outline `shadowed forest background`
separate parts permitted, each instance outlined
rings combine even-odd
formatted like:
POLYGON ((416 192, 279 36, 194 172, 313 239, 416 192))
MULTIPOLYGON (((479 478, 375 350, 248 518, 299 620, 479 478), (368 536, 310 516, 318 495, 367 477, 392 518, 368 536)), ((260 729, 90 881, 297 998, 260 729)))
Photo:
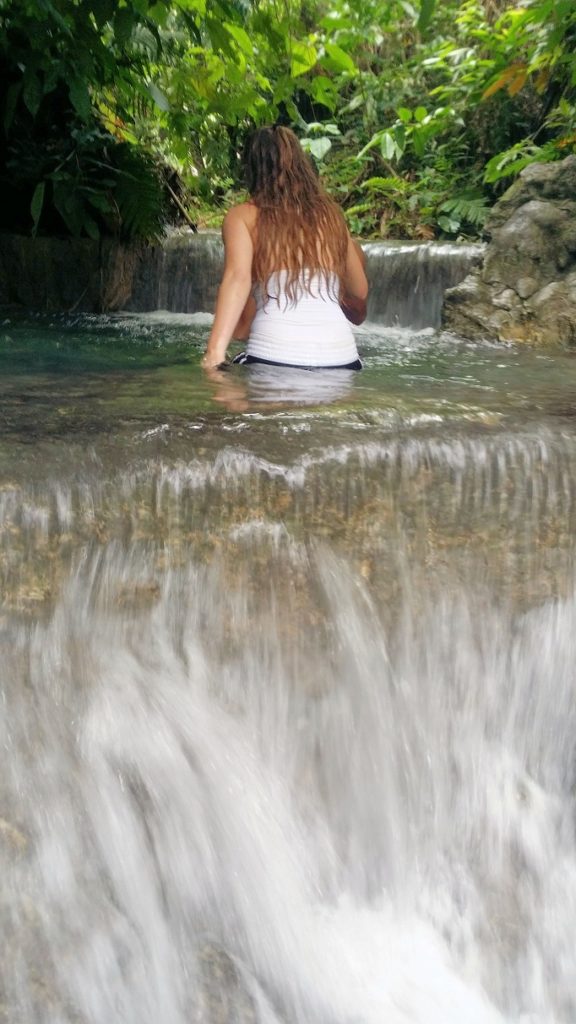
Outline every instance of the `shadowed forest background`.
POLYGON ((0 9, 0 67, 1 89, 0 182, 3 198, 0 231, 129 239, 159 237, 167 223, 181 221, 200 226, 217 226, 225 208, 242 194, 240 159, 245 136, 253 126, 278 120, 292 126, 314 158, 330 192, 343 204, 351 232, 364 237, 427 238, 477 237, 491 205, 526 164, 561 159, 576 149, 576 8, 572 0, 471 0, 436 3, 432 0, 170 0, 5 0, 0 9))

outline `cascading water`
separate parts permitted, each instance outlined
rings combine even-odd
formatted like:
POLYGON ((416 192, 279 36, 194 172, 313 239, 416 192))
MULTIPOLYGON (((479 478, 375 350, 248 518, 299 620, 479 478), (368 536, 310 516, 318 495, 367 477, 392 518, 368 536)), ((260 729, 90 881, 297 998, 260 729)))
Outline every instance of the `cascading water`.
POLYGON ((370 289, 368 314, 371 321, 382 324, 409 327, 415 329, 430 327, 438 328, 440 324, 444 292, 462 281, 481 258, 483 246, 479 244, 429 242, 425 243, 381 242, 364 245, 367 258, 367 271, 370 281, 370 289))
POLYGON ((200 234, 174 234, 166 239, 163 244, 152 247, 143 254, 133 285, 131 300, 127 308, 134 311, 151 311, 159 309, 187 313, 213 309, 223 266, 223 248, 219 233, 204 232, 200 234))
POLYGON ((576 1014, 575 677, 576 435, 568 411, 574 371, 566 361, 369 329, 358 337, 367 365, 362 374, 318 379, 303 371, 281 379, 241 370, 212 386, 182 357, 182 339, 201 345, 203 327, 129 318, 44 328, 41 343, 54 361, 37 369, 38 325, 10 331, 2 381, 0 472, 1 688, 0 874, 2 934, 0 1020, 30 1024, 190 1024, 573 1024, 576 1014))
MULTIPOLYGON (((383 242, 364 244, 370 287, 369 312, 370 320, 382 324, 416 328, 439 327, 444 291, 462 281, 480 258, 483 248, 480 244, 383 242)), ((133 311, 165 310, 190 313, 213 308, 223 263, 223 250, 218 234, 203 233, 196 235, 174 235, 166 240, 162 247, 153 247, 144 254, 134 283, 132 297, 128 308, 133 311)))

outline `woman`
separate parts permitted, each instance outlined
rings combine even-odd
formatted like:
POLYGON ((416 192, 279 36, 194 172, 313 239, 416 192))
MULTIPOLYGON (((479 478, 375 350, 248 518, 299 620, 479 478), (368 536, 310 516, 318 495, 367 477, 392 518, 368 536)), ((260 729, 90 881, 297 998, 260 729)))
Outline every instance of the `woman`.
POLYGON ((291 130, 281 126, 256 130, 248 143, 245 162, 250 200, 231 209, 224 219, 225 268, 217 299, 215 318, 202 364, 207 370, 223 364, 231 338, 248 339, 246 352, 239 361, 308 368, 362 368, 349 322, 361 323, 365 317, 368 288, 361 250, 351 239, 340 209, 325 193, 309 159, 291 130))

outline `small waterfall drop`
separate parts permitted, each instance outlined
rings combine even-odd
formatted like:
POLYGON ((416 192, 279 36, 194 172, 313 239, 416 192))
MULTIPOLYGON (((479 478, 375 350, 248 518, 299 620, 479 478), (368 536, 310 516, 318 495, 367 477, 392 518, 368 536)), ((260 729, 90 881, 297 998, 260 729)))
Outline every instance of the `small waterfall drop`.
MULTIPOLYGON (((576 435, 572 408, 576 372, 572 358, 465 343, 435 332, 367 328, 362 374, 232 368, 209 376, 198 366, 210 316, 130 314, 5 325, 0 382, 0 918, 0 1023, 19 1024, 575 1024, 576 840, 576 435)), ((171 281, 156 277, 155 303, 167 299, 171 281)))
MULTIPOLYGON (((364 244, 370 288, 368 315, 370 320, 385 325, 416 328, 439 327, 444 290, 461 282, 479 257, 484 248, 478 244, 381 242, 364 244)), ((223 250, 219 235, 214 232, 194 235, 173 235, 160 247, 153 247, 143 254, 135 275, 132 297, 127 308, 132 311, 168 310, 174 312, 193 313, 213 310, 223 263, 223 250)))
POLYGON ((462 281, 481 257, 484 248, 481 244, 438 242, 376 242, 364 244, 370 288, 368 308, 368 319, 379 324, 417 329, 440 326, 444 292, 462 281))
POLYGON ((235 445, 185 463, 153 460, 113 473, 100 471, 5 487, 0 500, 0 567, 5 598, 0 623, 3 709, 0 742, 7 755, 0 790, 1 921, 6 939, 0 971, 5 1018, 30 1024, 191 1024, 566 1024, 574 1020, 576 848, 573 840, 576 622, 573 555, 576 447, 570 435, 529 432, 381 439, 308 452, 289 464, 257 457, 235 445))
POLYGON ((127 310, 135 312, 162 310, 186 313, 213 311, 223 266, 223 248, 219 233, 213 232, 205 232, 196 234, 172 234, 162 244, 151 247, 142 254, 134 277, 132 294, 127 310))

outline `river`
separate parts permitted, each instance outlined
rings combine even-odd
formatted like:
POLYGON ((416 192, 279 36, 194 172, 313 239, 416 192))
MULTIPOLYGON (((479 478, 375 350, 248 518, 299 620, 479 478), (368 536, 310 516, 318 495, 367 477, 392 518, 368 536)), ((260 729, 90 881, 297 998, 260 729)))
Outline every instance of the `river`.
POLYGON ((573 1024, 576 1019, 576 769, 576 599, 574 565, 576 514, 576 364, 572 356, 466 342, 432 331, 368 325, 357 331, 364 371, 316 373, 238 367, 209 380, 198 366, 210 319, 201 314, 134 313, 111 316, 5 317, 0 344, 0 741, 4 758, 0 784, 0 1022, 16 1024, 573 1024))

